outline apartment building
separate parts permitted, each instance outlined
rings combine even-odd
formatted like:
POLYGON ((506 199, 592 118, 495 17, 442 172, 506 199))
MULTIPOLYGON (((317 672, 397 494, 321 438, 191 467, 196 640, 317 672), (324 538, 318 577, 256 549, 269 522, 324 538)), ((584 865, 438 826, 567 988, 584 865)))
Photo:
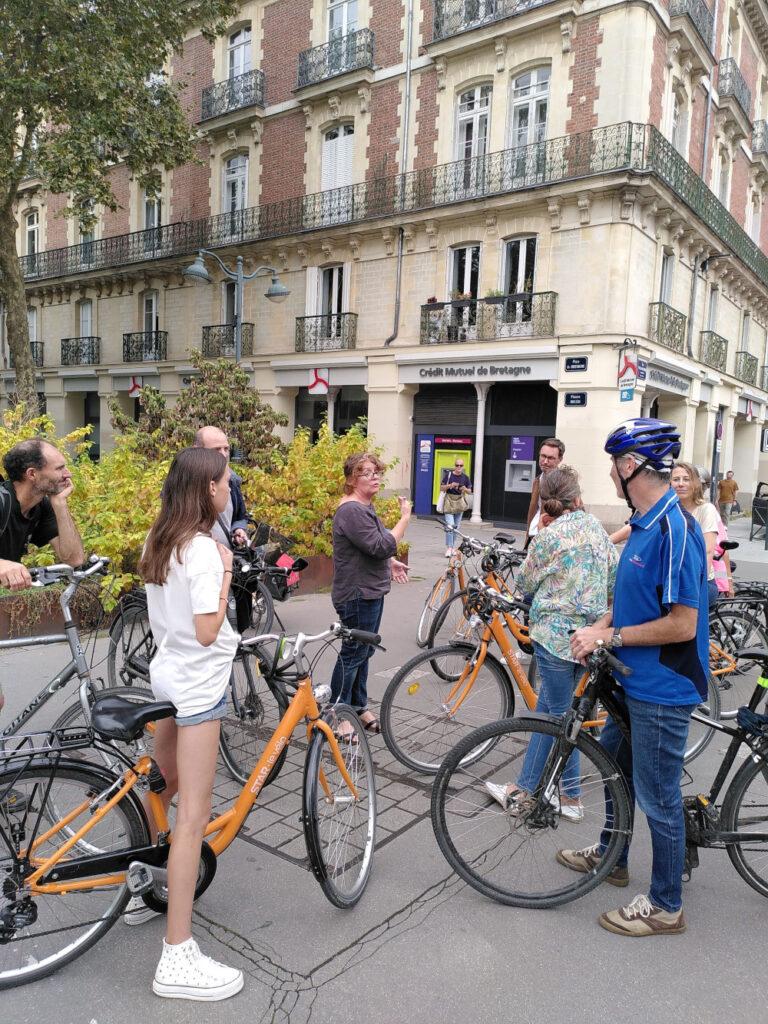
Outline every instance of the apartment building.
POLYGON ((186 80, 185 106, 199 133, 196 162, 165 173, 160 194, 143 196, 125 166, 113 169, 118 212, 103 211, 87 236, 58 215, 67 197, 46 194, 34 177, 24 182, 18 198, 19 244, 28 293, 31 342, 47 407, 62 429, 92 422, 101 446, 111 444, 107 400, 113 396, 130 412, 140 386, 157 385, 172 401, 191 380, 190 350, 233 356, 235 291, 209 257, 213 285, 194 284, 181 273, 202 246, 231 266, 242 255, 246 270, 274 266, 291 295, 279 306, 265 300, 269 277, 245 285, 242 361, 260 392, 296 425, 316 427, 325 413, 338 431, 365 414, 372 433, 398 461, 388 483, 413 490, 418 513, 431 512, 442 468, 460 451, 475 481, 474 517, 519 522, 527 507, 537 443, 553 433, 564 439, 591 506, 614 522, 621 515, 600 441, 616 420, 654 413, 680 424, 684 457, 722 472, 731 467, 747 492, 760 478, 767 391, 768 244, 768 15, 759 0, 668 0, 251 0, 214 45, 193 34, 167 71, 186 80))

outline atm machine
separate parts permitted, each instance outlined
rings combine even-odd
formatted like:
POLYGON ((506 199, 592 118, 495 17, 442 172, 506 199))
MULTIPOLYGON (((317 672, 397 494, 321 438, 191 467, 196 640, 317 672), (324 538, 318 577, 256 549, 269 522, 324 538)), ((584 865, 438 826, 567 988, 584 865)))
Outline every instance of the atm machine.
POLYGON ((510 437, 510 455, 505 464, 505 491, 517 494, 531 495, 536 474, 536 461, 534 457, 534 449, 535 439, 533 435, 525 435, 510 437))

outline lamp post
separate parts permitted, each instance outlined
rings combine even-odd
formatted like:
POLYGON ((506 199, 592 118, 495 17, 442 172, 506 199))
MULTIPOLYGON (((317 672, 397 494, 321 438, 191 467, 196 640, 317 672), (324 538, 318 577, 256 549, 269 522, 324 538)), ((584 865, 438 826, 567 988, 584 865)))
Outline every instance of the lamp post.
POLYGON ((194 263, 182 271, 183 275, 195 281, 209 284, 214 283, 205 264, 205 257, 209 256, 214 259, 227 279, 235 283, 234 338, 235 362, 239 364, 242 354, 242 330, 244 295, 244 283, 265 272, 272 276, 271 283, 264 296, 274 303, 280 303, 287 298, 290 292, 280 281, 275 267, 262 266, 247 275, 243 271, 243 256, 236 257, 236 267, 234 271, 228 268, 214 252, 204 249, 200 249, 194 263))

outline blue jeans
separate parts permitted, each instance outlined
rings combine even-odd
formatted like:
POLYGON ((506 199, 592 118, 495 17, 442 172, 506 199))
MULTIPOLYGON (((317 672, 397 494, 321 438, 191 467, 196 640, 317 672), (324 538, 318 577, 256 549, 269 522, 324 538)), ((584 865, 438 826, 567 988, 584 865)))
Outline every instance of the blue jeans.
MULTIPOLYGON (((367 692, 368 662, 375 650, 371 645, 349 640, 343 640, 331 681, 332 701, 348 704, 359 712, 366 708, 368 699, 367 692)), ((374 599, 356 598, 335 607, 341 623, 347 627, 377 633, 381 622, 384 597, 374 599)))
POLYGON ((453 548, 457 546, 457 539, 455 531, 458 531, 462 519, 463 513, 460 512, 456 513, 444 513, 444 518, 447 529, 446 534, 446 541, 447 547, 453 548))
MULTIPOLYGON (((533 646, 542 683, 537 700, 536 711, 561 716, 571 705, 575 688, 584 671, 580 664, 558 658, 535 641, 533 646)), ((552 744, 552 738, 535 734, 529 744, 517 784, 519 788, 530 793, 535 791, 552 744)), ((562 788, 568 797, 577 798, 580 794, 579 769, 579 752, 574 752, 569 759, 562 776, 562 788)))
MULTIPOLYGON (((635 799, 646 816, 651 834, 653 857, 649 899, 653 905, 670 912, 677 912, 682 907, 682 878, 685 854, 685 832, 682 795, 680 785, 691 714, 697 705, 669 706, 642 702, 624 695, 623 699, 628 710, 631 732, 631 750, 612 718, 608 718, 600 737, 600 744, 616 759, 628 782, 634 812, 635 799)), ((617 865, 626 867, 629 850, 627 842, 617 865)), ((611 801, 606 797, 607 826, 613 819, 611 801)), ((601 851, 605 849, 611 833, 605 831, 601 837, 601 851)))
POLYGON ((720 595, 715 580, 712 579, 707 582, 708 594, 708 610, 711 612, 717 603, 720 595))

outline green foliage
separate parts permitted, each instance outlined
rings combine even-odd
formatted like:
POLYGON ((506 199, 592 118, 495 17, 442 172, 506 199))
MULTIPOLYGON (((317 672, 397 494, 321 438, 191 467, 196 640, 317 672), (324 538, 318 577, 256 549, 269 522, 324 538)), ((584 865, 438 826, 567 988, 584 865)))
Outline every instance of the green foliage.
POLYGON ((190 358, 198 373, 188 388, 183 391, 175 407, 169 410, 161 393, 153 388, 144 388, 140 397, 141 413, 138 423, 125 415, 114 400, 110 404, 113 426, 132 440, 133 448, 149 459, 170 457, 182 448, 191 445, 197 430, 208 423, 217 426, 227 434, 233 448, 238 448, 245 464, 269 469, 273 456, 281 452, 283 446, 273 432, 276 426, 286 426, 287 418, 260 400, 258 392, 251 386, 248 374, 229 359, 205 360, 199 352, 193 351, 190 358))

